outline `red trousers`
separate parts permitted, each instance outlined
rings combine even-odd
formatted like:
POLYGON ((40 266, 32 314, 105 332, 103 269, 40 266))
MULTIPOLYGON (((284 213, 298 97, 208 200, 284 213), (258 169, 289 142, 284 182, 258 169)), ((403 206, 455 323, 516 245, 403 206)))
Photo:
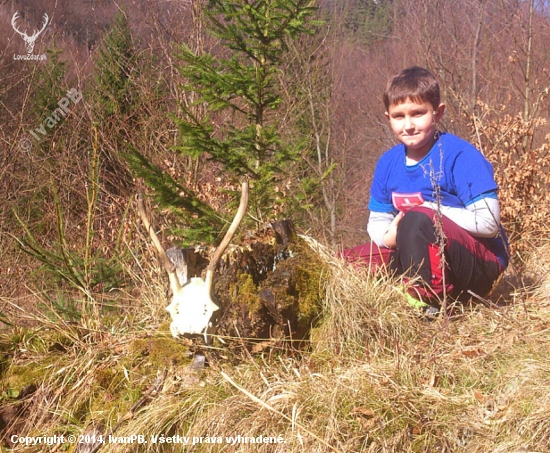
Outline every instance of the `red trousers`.
POLYGON ((426 302, 436 305, 445 293, 452 297, 458 297, 469 290, 483 296, 489 293, 495 282, 503 271, 506 264, 501 262, 489 246, 491 241, 475 237, 443 215, 441 219, 444 241, 444 265, 443 267, 435 225, 437 213, 429 208, 417 207, 406 213, 398 225, 396 242, 397 246, 395 250, 380 248, 373 243, 369 243, 345 250, 341 255, 348 261, 372 266, 373 271, 385 265, 389 270, 410 278, 420 278, 411 294, 415 297, 419 296, 426 302))

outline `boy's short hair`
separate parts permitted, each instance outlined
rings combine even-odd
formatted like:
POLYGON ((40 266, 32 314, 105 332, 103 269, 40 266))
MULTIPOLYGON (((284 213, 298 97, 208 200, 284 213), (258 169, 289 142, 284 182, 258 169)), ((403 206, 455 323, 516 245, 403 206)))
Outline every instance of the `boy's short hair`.
POLYGON ((391 106, 404 102, 408 99, 419 103, 428 102, 433 106, 434 110, 438 108, 440 104, 440 94, 439 83, 433 74, 426 69, 417 66, 413 66, 403 70, 391 78, 386 87, 383 97, 385 107, 387 112, 391 106))

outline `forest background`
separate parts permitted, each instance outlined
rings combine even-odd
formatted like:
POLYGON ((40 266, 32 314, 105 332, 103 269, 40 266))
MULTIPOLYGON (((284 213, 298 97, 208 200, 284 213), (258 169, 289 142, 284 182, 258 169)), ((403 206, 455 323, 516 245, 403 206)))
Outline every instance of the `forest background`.
POLYGON ((37 412, 33 422, 43 433, 71 429, 78 433, 101 420, 112 429, 131 419, 120 431, 143 429, 156 419, 155 432, 174 426, 202 435, 209 432, 242 433, 285 432, 296 451, 421 451, 509 451, 548 451, 548 374, 548 315, 532 305, 530 284, 549 270, 529 262, 548 241, 549 175, 550 4, 539 0, 461 0, 457 1, 349 0, 206 1, 3 0, 0 5, 0 242, 0 287, 1 357, 0 432, 10 406, 21 412, 10 419, 15 427, 26 417, 23 404, 39 400, 23 391, 40 378, 60 386, 54 399, 44 383, 42 397, 58 407, 37 412), (158 356, 182 353, 171 339, 157 344, 157 328, 163 316, 164 286, 147 238, 137 225, 133 202, 137 191, 145 191, 153 201, 155 221, 166 242, 206 246, 219 241, 234 211, 242 177, 251 178, 251 208, 241 231, 254 230, 274 220, 292 218, 298 230, 326 245, 331 252, 365 242, 369 185, 378 156, 396 142, 383 115, 382 92, 390 76, 410 65, 426 66, 439 78, 447 110, 441 127, 474 143, 493 164, 499 186, 503 222, 509 234, 513 259, 513 284, 505 290, 506 303, 519 300, 508 312, 475 310, 451 324, 418 325, 389 284, 386 288, 339 264, 326 276, 326 319, 310 356, 284 358, 265 367, 251 358, 248 368, 211 364, 213 371, 224 370, 263 392, 272 418, 255 408, 231 380, 217 378, 216 385, 164 393, 142 418, 131 412, 155 377, 150 369, 183 365, 158 356), (271 4, 300 13, 276 29, 262 30, 266 20, 244 4, 271 4), (48 57, 40 61, 18 59, 27 52, 22 38, 10 24, 29 34, 44 24, 44 12, 49 20, 32 53, 48 57), (53 115, 66 93, 79 94, 66 115, 53 115), (214 20, 223 12, 234 16, 236 28, 214 20), (243 423, 227 423, 236 406, 240 408, 243 423), (138 355, 148 366, 122 360, 124 355, 138 355), (251 20, 238 22, 243 9, 251 20))
MULTIPOLYGON (((240 93, 224 100, 209 98, 200 84, 210 76, 202 73, 193 80, 186 68, 197 68, 192 56, 207 54, 222 58, 237 52, 207 30, 200 0, 175 3, 46 2, 30 4, 13 0, 2 3, 1 61, 1 208, 2 292, 18 287, 33 266, 16 251, 13 236, 29 235, 41 245, 57 241, 83 250, 92 230, 82 227, 89 213, 86 189, 94 163, 99 184, 94 200, 93 240, 107 261, 115 253, 131 195, 145 181, 162 207, 171 212, 172 238, 197 244, 216 241, 234 204, 230 203, 240 175, 253 176, 253 223, 257 226, 288 216, 304 231, 335 249, 364 242, 369 187, 375 161, 394 141, 383 115, 381 94, 390 75, 413 64, 430 68, 440 79, 447 110, 442 127, 474 143, 493 163, 501 190, 503 220, 514 246, 522 239, 541 236, 548 205, 546 168, 550 33, 547 2, 529 1, 413 2, 399 1, 321 1, 306 28, 284 38, 287 46, 265 64, 271 99, 261 104, 262 120, 258 120, 255 104, 240 93), (50 22, 37 42, 35 51, 47 55, 47 61, 17 61, 14 55, 24 53, 22 38, 9 25, 15 11, 20 11, 19 22, 37 30, 48 10, 50 22), (73 88, 82 93, 82 101, 43 134, 37 132, 68 91, 73 88), (205 146, 195 124, 208 120, 213 146, 205 146), (261 124, 263 136, 255 142, 255 122, 261 124), (249 137, 235 135, 236 128, 246 135, 246 127, 254 129, 249 137), (64 225, 60 234, 60 214, 64 225)), ((210 74, 232 71, 217 67, 210 74)))

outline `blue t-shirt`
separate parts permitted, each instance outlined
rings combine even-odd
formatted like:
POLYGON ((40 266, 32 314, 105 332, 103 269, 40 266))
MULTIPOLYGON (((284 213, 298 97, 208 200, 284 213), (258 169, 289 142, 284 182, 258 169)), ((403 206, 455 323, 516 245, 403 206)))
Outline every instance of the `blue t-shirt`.
MULTIPOLYGON (((441 198, 441 204, 445 206, 464 208, 484 197, 497 198, 497 187, 492 166, 474 146, 458 137, 448 133, 441 133, 439 138, 425 157, 415 165, 407 166, 405 145, 400 144, 392 148, 382 155, 376 166, 370 194, 370 199, 368 207, 371 212, 396 213, 421 204, 425 201, 435 202, 435 186, 438 185, 441 198)), ((501 237, 491 238, 480 238, 496 255, 505 269, 508 263, 507 238, 501 226, 501 237)))
POLYGON ((412 204, 420 204, 424 201, 435 202, 435 185, 439 186, 442 205, 463 208, 476 201, 483 195, 496 198, 497 185, 495 181, 492 166, 473 145, 449 133, 442 133, 428 154, 419 163, 408 167, 405 162, 406 150, 402 143, 385 152, 377 163, 371 188, 371 195, 368 207, 371 211, 388 213, 397 211, 402 205, 407 206, 408 201, 412 204))

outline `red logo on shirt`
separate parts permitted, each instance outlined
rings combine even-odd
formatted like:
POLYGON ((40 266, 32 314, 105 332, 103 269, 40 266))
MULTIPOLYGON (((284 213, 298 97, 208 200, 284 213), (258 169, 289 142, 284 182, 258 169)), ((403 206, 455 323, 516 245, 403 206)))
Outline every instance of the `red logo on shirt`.
POLYGON ((415 207, 422 205, 424 201, 421 192, 411 193, 400 193, 392 192, 392 203, 396 209, 402 212, 406 212, 415 207))

